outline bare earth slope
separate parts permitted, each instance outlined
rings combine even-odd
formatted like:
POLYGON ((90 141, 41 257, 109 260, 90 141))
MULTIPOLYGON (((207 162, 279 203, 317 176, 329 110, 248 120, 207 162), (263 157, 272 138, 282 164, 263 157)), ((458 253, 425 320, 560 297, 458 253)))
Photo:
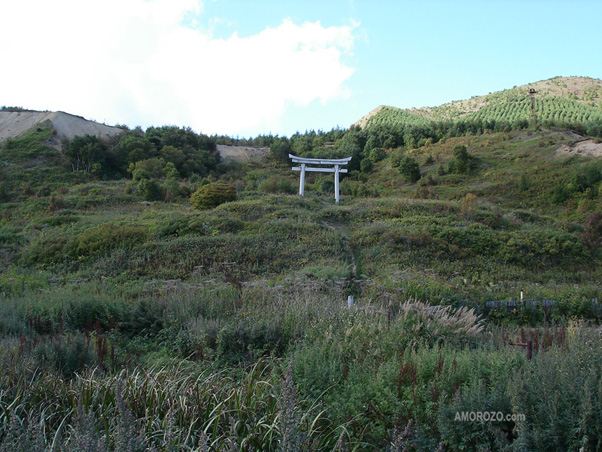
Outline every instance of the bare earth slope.
POLYGON ((269 153, 269 147, 257 147, 259 148, 237 146, 221 145, 217 145, 217 150, 224 161, 246 162, 260 160, 266 157, 269 153))
POLYGON ((66 137, 70 139, 76 136, 89 135, 93 135, 99 138, 108 138, 123 132, 120 128, 109 126, 92 121, 87 120, 81 117, 62 112, 15 111, 0 111, 0 142, 8 138, 15 138, 20 136, 42 123, 49 121, 57 133, 58 138, 66 137))
POLYGON ((596 157, 602 157, 602 143, 596 143, 595 140, 589 139, 580 140, 569 145, 564 145, 560 147, 557 151, 557 155, 572 155, 576 154, 580 155, 596 157))

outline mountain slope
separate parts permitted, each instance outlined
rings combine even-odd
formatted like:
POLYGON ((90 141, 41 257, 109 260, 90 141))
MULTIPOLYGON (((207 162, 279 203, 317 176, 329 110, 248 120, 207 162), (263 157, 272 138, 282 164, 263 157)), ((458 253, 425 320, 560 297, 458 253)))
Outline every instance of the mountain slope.
POLYGON ((10 138, 15 138, 23 135, 33 128, 38 126, 48 121, 56 132, 57 137, 61 138, 65 137, 70 139, 76 136, 93 135, 99 138, 108 138, 119 134, 123 132, 122 128, 113 127, 88 120, 82 117, 73 115, 63 112, 18 111, 6 110, 0 110, 0 141, 10 138))
POLYGON ((379 107, 369 113, 354 124, 363 128, 378 125, 390 126, 399 124, 410 125, 418 125, 427 124, 432 121, 469 120, 517 121, 531 119, 531 98, 529 91, 534 90, 534 112, 538 121, 584 122, 602 120, 602 80, 585 77, 558 77, 554 78, 465 100, 452 102, 436 107, 430 107, 406 109, 384 106, 379 107))

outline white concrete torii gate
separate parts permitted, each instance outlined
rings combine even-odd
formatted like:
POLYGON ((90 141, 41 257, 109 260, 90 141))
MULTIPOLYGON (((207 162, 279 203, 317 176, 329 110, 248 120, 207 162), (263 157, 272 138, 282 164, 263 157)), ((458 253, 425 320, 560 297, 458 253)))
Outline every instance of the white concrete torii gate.
POLYGON ((336 203, 339 203, 340 198, 339 189, 339 173, 347 173, 347 169, 339 167, 348 164, 352 157, 341 159, 327 159, 305 158, 299 157, 289 154, 289 156, 292 160, 293 163, 300 163, 301 167, 292 167, 292 171, 300 171, 300 180, 299 195, 304 196, 305 171, 316 172, 330 172, 334 173, 335 191, 335 197, 336 203), (307 167, 308 164, 332 165, 334 168, 312 167, 307 167))

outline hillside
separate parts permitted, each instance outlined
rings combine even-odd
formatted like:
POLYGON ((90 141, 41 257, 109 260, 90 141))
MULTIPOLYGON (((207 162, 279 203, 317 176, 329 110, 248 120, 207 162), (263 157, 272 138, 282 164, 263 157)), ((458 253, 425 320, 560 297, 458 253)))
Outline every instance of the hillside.
POLYGON ((414 125, 422 125, 434 121, 472 120, 495 121, 529 121, 531 117, 531 102, 529 90, 534 88, 534 108, 537 121, 541 123, 547 121, 581 122, 582 123, 602 120, 602 80, 584 77, 557 77, 546 80, 460 101, 453 102, 436 107, 429 107, 406 109, 384 106, 379 107, 369 113, 354 124, 361 127, 380 125, 393 125, 397 124, 414 125))
POLYGON ((602 135, 570 123, 544 125, 511 122, 495 127, 457 122, 430 124, 423 117, 404 111, 400 116, 417 119, 416 127, 335 129, 283 137, 264 136, 242 141, 198 134, 190 129, 167 126, 126 131, 107 141, 93 136, 73 137, 60 153, 53 145, 58 133, 49 119, 0 145, 0 451, 49 451, 278 451, 475 450, 504 451, 597 450, 602 442, 602 412, 591 409, 602 400, 601 276, 602 272, 602 135), (304 198, 297 195, 300 174, 292 172, 288 153, 310 157, 354 157, 340 183, 341 203, 334 204, 332 173, 307 173, 304 198), (457 420, 457 413, 477 412, 504 415, 501 421, 457 420), (217 154, 220 150, 240 160, 224 164, 217 154))
POLYGON ((46 112, 22 110, 15 111, 2 109, 0 112, 0 143, 8 138, 15 138, 23 135, 32 129, 46 123, 55 131, 59 143, 62 138, 72 139, 76 136, 90 135, 105 139, 123 133, 123 129, 109 126, 85 119, 85 118, 62 112, 46 112))

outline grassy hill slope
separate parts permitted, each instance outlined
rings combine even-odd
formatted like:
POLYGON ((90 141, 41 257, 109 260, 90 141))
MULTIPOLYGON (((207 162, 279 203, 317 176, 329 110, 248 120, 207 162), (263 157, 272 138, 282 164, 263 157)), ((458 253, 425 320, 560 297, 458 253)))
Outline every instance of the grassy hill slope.
POLYGON ((433 121, 471 120, 506 121, 530 120, 530 89, 535 89, 535 114, 539 122, 549 121, 580 122, 600 121, 602 117, 602 80, 584 77, 558 77, 542 81, 482 96, 476 96, 468 100, 456 101, 436 107, 428 107, 404 110, 393 107, 378 107, 355 124, 362 127, 367 126, 404 124, 411 125, 421 125, 433 121))
POLYGON ((371 451, 403 446, 410 450, 507 450, 524 446, 533 451, 594 449, 602 442, 600 413, 590 409, 602 399, 602 377, 600 283, 602 268, 602 159, 577 153, 583 138, 567 127, 520 128, 492 133, 443 133, 435 139, 387 135, 377 147, 378 134, 356 130, 273 139, 271 157, 263 162, 199 165, 204 174, 182 174, 198 156, 210 157, 213 141, 168 127, 130 135, 111 145, 85 141, 75 151, 94 150, 133 170, 127 173, 77 170, 68 158, 49 146, 53 129, 41 128, 3 144, 0 154, 0 368, 0 447, 4 450, 159 450, 251 450, 371 451), (292 149, 303 156, 353 152, 363 162, 341 179, 342 203, 334 204, 331 175, 308 173, 304 199, 295 195, 298 177, 280 155, 292 149), (189 198, 197 189, 218 181, 236 187, 237 199, 206 210, 193 209, 189 198), (499 422, 456 421, 456 412, 498 412, 511 417, 499 422), (514 308, 487 308, 487 301, 518 301, 521 290, 527 302, 514 308), (407 158, 416 162, 420 177, 411 180, 400 170, 407 158), (532 357, 514 344, 531 341, 532 357))

